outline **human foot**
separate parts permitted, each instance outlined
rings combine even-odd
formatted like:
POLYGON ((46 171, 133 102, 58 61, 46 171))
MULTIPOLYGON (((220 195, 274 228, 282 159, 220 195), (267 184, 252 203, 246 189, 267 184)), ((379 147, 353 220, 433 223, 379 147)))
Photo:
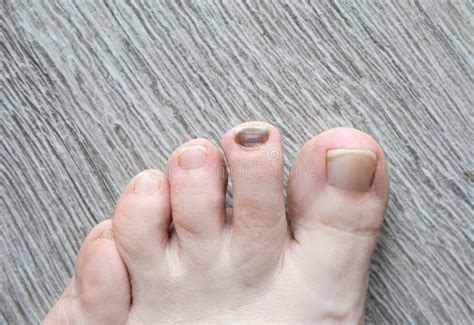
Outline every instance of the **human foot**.
POLYGON ((95 227, 85 240, 76 263, 76 276, 46 318, 44 323, 141 323, 215 321, 284 321, 354 323, 362 323, 370 260, 383 220, 389 191, 386 161, 380 146, 369 136, 357 130, 345 128, 332 129, 310 140, 300 152, 293 166, 288 186, 289 224, 285 216, 283 177, 283 152, 279 133, 273 126, 259 121, 243 124, 225 134, 221 142, 233 180, 233 211, 225 211, 225 192, 227 181, 226 165, 218 150, 207 140, 197 139, 184 144, 171 155, 168 164, 168 177, 160 171, 150 170, 137 175, 126 188, 118 203, 114 218, 95 227))

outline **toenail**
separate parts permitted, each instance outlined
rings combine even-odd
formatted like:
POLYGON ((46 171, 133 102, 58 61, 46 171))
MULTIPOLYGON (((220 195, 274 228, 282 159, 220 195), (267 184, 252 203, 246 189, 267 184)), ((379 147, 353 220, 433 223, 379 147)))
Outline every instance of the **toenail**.
POLYGON ((255 147, 260 145, 264 143, 268 140, 269 136, 269 128, 262 126, 252 126, 248 127, 244 127, 236 129, 234 133, 234 141, 238 144, 247 147, 255 147))
POLYGON ((100 236, 100 238, 105 239, 113 239, 114 237, 114 232, 110 230, 105 230, 100 236))
POLYGON ((195 145, 197 146, 189 146, 182 149, 180 151, 178 154, 178 162, 180 167, 184 169, 193 169, 200 168, 204 166, 207 160, 207 147, 201 146, 195 145))
POLYGON ((338 150, 327 150, 327 169, 328 183, 332 186, 345 190, 355 192, 364 192, 368 191, 371 185, 374 174, 377 161, 374 151, 366 150, 336 149, 338 150))
POLYGON ((134 187, 134 191, 135 193, 146 194, 152 194, 156 192, 159 188, 160 184, 160 178, 152 172, 146 171, 138 175, 135 181, 134 187))

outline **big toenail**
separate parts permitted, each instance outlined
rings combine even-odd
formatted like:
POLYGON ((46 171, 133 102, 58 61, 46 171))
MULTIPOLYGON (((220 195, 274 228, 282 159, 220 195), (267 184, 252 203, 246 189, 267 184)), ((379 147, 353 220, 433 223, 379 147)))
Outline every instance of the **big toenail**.
POLYGON ((107 239, 113 239, 114 237, 114 232, 110 230, 105 230, 100 236, 100 238, 107 239))
POLYGON ((178 154, 178 162, 180 167, 184 169, 193 169, 200 168, 204 166, 207 160, 207 151, 208 151, 207 147, 203 146, 195 145, 197 146, 189 146, 182 149, 180 151, 178 154))
POLYGON ((376 154, 372 151, 366 150, 336 149, 338 150, 327 150, 327 170, 328 182, 331 186, 348 191, 357 192, 364 192, 368 191, 371 185, 377 162, 376 154))
POLYGON ((269 128, 261 126, 252 126, 248 127, 244 127, 236 129, 234 135, 234 141, 238 144, 247 147, 255 147, 260 145, 264 143, 268 140, 269 136, 269 128))
POLYGON ((159 188, 160 184, 160 178, 152 172, 146 171, 138 175, 135 181, 134 187, 134 191, 135 193, 146 194, 152 194, 156 192, 159 188))

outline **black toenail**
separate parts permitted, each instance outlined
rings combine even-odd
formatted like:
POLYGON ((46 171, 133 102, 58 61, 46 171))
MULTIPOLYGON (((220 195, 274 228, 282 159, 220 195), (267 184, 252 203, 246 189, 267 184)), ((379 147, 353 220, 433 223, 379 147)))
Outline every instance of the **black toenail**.
POLYGON ((269 136, 269 129, 266 127, 262 127, 255 126, 251 127, 246 127, 240 128, 235 131, 234 137, 234 141, 238 144, 247 147, 255 147, 260 145, 264 143, 268 140, 269 136))

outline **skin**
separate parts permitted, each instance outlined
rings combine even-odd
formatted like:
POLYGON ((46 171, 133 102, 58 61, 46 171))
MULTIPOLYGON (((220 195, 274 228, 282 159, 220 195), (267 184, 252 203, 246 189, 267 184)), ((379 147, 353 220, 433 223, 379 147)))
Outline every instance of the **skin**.
POLYGON ((363 322, 370 261, 383 221, 389 193, 387 166, 384 154, 378 143, 362 131, 346 128, 331 129, 313 138, 302 148, 293 165, 288 184, 288 221, 285 212, 283 173, 283 149, 279 132, 273 125, 262 122, 248 122, 226 132, 221 141, 227 164, 217 148, 206 139, 195 139, 184 144, 169 157, 167 175, 157 170, 144 171, 132 179, 119 200, 114 217, 96 226, 85 240, 76 263, 76 275, 63 295, 44 320, 46 324, 68 323, 109 324, 126 323, 264 321, 355 324, 363 322), (373 180, 365 186, 357 186, 357 192, 339 188, 328 183, 328 169, 327 152, 334 149, 369 150, 375 154, 376 164, 372 159, 373 180), (225 208, 225 198, 228 170, 233 183, 233 210, 225 208), (258 143, 259 134, 235 134, 249 127, 267 130, 263 144, 258 143), (249 139, 249 147, 238 143, 241 139, 249 139))

